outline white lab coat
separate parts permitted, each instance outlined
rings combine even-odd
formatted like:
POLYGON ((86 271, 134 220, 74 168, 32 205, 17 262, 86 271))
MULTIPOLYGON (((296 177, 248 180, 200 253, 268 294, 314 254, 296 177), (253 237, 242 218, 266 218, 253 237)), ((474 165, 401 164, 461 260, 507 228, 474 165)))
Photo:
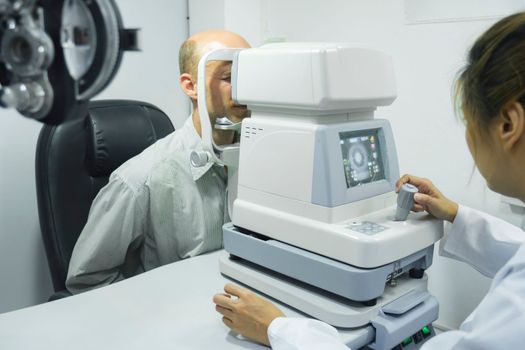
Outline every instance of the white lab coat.
MULTIPOLYGON (((489 292, 478 306, 462 324, 458 330, 443 333, 431 339, 423 345, 422 350, 438 350, 459 349, 464 350, 525 349, 525 243, 525 233, 519 228, 504 221, 472 209, 461 206, 454 222, 441 242, 440 255, 450 257, 467 263, 483 274, 493 279, 489 292)), ((272 348, 276 350, 308 349, 323 350, 349 350, 340 340, 336 329, 319 321, 308 319, 278 318, 271 323, 268 333, 272 348)))

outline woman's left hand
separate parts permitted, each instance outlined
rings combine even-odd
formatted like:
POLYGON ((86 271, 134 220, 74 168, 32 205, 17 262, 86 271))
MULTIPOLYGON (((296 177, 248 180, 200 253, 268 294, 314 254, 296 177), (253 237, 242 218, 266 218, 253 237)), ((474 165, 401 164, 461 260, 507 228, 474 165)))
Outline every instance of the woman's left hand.
POLYGON ((225 293, 221 294, 217 294, 213 297, 213 301, 216 305, 216 311, 223 315, 222 321, 231 329, 235 332, 255 341, 270 346, 267 332, 270 324, 275 318, 285 316, 275 305, 244 288, 229 283, 224 286, 225 293))

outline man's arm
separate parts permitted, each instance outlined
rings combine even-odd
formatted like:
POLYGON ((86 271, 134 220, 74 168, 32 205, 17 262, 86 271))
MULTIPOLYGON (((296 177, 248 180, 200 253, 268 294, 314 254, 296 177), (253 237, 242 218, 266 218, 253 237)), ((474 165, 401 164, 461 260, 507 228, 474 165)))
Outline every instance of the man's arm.
POLYGON ((147 196, 135 193, 115 175, 110 181, 99 193, 93 202, 87 222, 76 244, 70 261, 66 286, 68 290, 74 294, 110 284, 124 278, 120 267, 125 263, 127 253, 140 245, 143 238, 144 224, 144 207, 147 196))

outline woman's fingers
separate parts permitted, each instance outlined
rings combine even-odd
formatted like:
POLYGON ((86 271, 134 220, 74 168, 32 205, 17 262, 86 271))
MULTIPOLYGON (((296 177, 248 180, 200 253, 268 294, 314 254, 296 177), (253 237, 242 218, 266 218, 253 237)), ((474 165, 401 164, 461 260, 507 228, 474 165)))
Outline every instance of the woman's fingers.
POLYGON ((235 296, 239 298, 247 293, 248 291, 247 289, 243 288, 231 283, 227 283, 224 288, 224 290, 227 294, 235 296))
POLYGON ((399 192, 400 187, 404 184, 408 183, 413 185, 419 188, 421 186, 425 184, 430 181, 410 174, 404 174, 396 183, 396 192, 399 192))
POLYGON ((233 307, 235 302, 229 295, 225 294, 216 294, 213 298, 213 302, 217 305, 221 307, 226 308, 231 310, 233 307))
POLYGON ((216 305, 215 308, 217 312, 231 320, 233 320, 234 316, 234 314, 232 310, 227 308, 225 308, 219 305, 216 305))

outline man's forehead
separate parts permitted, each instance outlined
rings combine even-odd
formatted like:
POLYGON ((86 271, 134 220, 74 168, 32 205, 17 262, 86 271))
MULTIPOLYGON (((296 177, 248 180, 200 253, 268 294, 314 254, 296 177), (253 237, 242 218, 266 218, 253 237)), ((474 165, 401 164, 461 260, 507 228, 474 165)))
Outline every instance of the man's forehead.
POLYGON ((220 74, 228 72, 230 72, 232 64, 231 61, 209 61, 207 64, 207 68, 216 74, 220 74))
MULTIPOLYGON (((222 43, 218 41, 213 41, 202 45, 198 48, 199 52, 199 60, 205 54, 209 52, 214 50, 228 48, 227 46, 222 43)), ((230 70, 231 68, 231 62, 229 61, 209 61, 207 66, 214 66, 215 69, 223 71, 230 70)))
POLYGON ((219 70, 223 71, 227 71, 231 70, 232 62, 230 61, 219 61, 217 66, 219 70))

